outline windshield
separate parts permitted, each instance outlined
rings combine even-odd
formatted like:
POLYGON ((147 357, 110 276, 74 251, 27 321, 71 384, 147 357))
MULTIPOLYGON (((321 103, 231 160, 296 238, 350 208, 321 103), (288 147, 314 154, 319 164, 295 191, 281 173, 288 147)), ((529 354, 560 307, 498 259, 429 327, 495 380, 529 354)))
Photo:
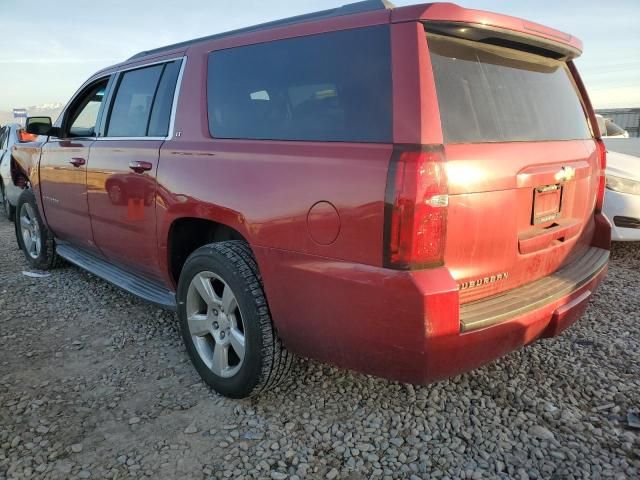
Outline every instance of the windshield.
POLYGON ((437 92, 445 143, 470 143, 585 139, 591 137, 586 116, 568 68, 564 62, 517 50, 434 34, 427 34, 437 92))

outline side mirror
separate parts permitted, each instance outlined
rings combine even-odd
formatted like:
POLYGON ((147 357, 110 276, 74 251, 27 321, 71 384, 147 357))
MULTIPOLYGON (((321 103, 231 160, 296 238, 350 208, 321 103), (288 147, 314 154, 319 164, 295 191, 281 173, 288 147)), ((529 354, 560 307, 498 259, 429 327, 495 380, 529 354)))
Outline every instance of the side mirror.
POLYGON ((27 133, 37 135, 49 135, 52 128, 52 121, 50 117, 28 117, 26 120, 26 125, 25 129, 27 133))

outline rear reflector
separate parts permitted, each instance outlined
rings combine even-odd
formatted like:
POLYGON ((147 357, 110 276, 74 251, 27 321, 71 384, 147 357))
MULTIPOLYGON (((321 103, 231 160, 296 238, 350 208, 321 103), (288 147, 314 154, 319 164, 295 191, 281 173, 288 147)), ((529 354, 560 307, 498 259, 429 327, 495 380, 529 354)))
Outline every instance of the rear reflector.
POLYGON ((600 171, 596 204, 595 210, 597 214, 603 211, 602 210, 604 199, 606 183, 605 169, 607 164, 606 159, 606 147, 602 139, 596 139, 598 156, 600 171))
POLYGON ((444 162, 444 151, 442 145, 417 146, 413 145, 395 145, 388 174, 385 201, 385 252, 384 265, 389 268, 411 269, 443 265, 448 201, 447 179, 444 162))

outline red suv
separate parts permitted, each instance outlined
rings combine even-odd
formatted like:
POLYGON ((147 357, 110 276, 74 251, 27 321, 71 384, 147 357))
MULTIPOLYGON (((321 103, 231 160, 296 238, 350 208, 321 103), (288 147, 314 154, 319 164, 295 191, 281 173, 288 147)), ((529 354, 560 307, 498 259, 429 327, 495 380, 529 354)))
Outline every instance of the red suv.
POLYGON ((46 141, 22 145, 14 153, 16 167, 28 186, 17 205, 16 237, 33 267, 50 268, 62 257, 145 299, 177 311, 187 351, 203 380, 225 396, 240 397, 256 394, 278 383, 287 370, 292 352, 356 370, 412 383, 426 383, 472 369, 537 339, 555 335, 578 319, 605 273, 609 256, 610 226, 601 213, 604 184, 605 153, 594 114, 573 61, 581 52, 581 42, 568 34, 516 18, 438 3, 395 8, 379 1, 368 1, 147 51, 95 74, 82 86, 53 127, 49 118, 29 118, 27 131, 47 136, 46 141))

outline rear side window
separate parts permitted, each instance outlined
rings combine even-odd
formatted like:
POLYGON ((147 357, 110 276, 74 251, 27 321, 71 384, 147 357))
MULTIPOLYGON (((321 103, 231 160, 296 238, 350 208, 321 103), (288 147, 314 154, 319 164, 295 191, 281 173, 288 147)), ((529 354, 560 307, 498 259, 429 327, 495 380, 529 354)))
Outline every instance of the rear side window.
POLYGON ((148 136, 157 137, 165 137, 168 133, 171 112, 176 84, 180 68, 180 61, 175 61, 170 63, 166 64, 157 90, 156 96, 149 123, 148 136))
POLYGON ((389 26, 376 26, 284 40, 212 52, 209 57, 208 70, 208 111, 210 132, 213 137, 224 138, 391 143, 391 78, 389 26))
POLYGON ((109 116, 106 132, 107 137, 165 137, 168 133, 171 112, 176 84, 181 62, 174 61, 166 63, 155 65, 125 72, 121 75, 109 116))
POLYGON ((591 137, 585 113, 568 68, 564 62, 511 49, 437 35, 427 34, 436 86, 445 143, 470 143, 583 139, 591 137))
POLYGON ((156 90, 164 65, 155 65, 155 66, 124 72, 120 79, 110 115, 106 135, 110 137, 145 137, 156 90))

